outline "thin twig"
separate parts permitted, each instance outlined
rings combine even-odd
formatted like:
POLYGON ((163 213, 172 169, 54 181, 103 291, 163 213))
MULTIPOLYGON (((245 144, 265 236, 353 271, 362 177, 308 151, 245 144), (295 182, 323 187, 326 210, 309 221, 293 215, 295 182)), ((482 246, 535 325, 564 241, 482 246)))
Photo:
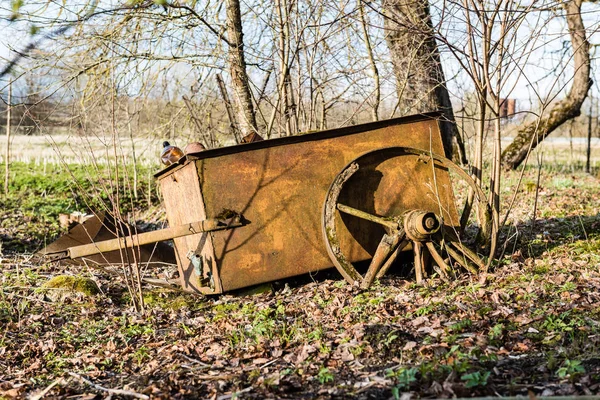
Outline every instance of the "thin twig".
POLYGON ((228 400, 238 396, 240 394, 248 392, 252 390, 252 388, 251 386, 236 392, 232 392, 231 394, 224 395, 217 397, 217 400, 228 400))
POLYGON ((80 375, 72 372, 68 372, 69 375, 78 379, 92 387, 97 390, 106 392, 110 394, 115 395, 128 396, 140 399, 149 399, 149 396, 135 392, 127 390, 121 389, 116 389, 106 388, 102 386, 96 384, 87 379, 80 375))
POLYGON ((59 378, 54 381, 44 389, 42 390, 36 394, 29 397, 29 400, 39 400, 45 397, 48 392, 55 386, 63 382, 63 378, 59 378))
POLYGON ((530 231, 530 235, 532 235, 535 226, 536 220, 537 209, 539 196, 540 184, 541 171, 543 162, 543 153, 538 153, 538 169, 536 187, 536 191, 534 204, 533 211, 531 227, 530 231))
POLYGON ((199 365, 202 367, 207 368, 211 366, 211 365, 198 360, 194 358, 188 356, 184 354, 180 353, 180 356, 191 362, 199 365))

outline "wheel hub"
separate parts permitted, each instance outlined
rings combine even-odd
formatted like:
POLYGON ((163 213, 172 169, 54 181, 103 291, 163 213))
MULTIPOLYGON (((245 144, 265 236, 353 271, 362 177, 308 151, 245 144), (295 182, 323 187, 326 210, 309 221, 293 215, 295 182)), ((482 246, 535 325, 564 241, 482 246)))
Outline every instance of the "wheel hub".
POLYGON ((412 210, 405 214, 404 219, 404 229, 407 236, 411 241, 423 242, 430 239, 430 237, 440 229, 441 225, 440 219, 438 217, 435 213, 421 210, 412 210))

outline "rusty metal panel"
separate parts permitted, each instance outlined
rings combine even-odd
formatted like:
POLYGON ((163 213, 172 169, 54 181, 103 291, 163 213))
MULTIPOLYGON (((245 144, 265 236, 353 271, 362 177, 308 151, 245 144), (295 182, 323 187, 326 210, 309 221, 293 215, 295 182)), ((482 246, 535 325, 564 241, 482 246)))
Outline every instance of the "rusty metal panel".
MULTIPOLYGON (((182 288, 188 291, 209 294, 223 292, 218 277, 212 242, 212 237, 207 232, 196 234, 173 239, 175 247, 182 288), (199 254, 207 270, 211 270, 214 277, 214 288, 202 285, 198 271, 188 257, 190 252, 199 254)), ((203 200, 200 190, 198 175, 195 162, 189 162, 172 170, 160 180, 161 190, 163 195, 167 217, 170 227, 207 219, 203 200)))
MULTIPOLYGON (((363 125, 289 138, 278 139, 203 152, 188 158, 183 167, 170 169, 159 174, 170 225, 174 225, 216 216, 229 209, 243 214, 250 223, 244 227, 213 233, 202 249, 203 254, 213 255, 220 283, 219 292, 292 276, 330 267, 321 232, 320 218, 327 189, 338 172, 351 160, 372 150, 394 146, 406 146, 425 149, 444 154, 437 119, 425 116, 363 125)), ((439 198, 450 198, 448 174, 436 172, 437 191, 432 191, 433 177, 431 166, 418 161, 414 155, 399 160, 376 162, 352 179, 351 189, 339 198, 348 205, 384 216, 416 208, 436 212, 440 209, 439 198)), ((345 229, 339 231, 341 245, 351 261, 370 259, 381 236, 380 228, 367 222, 344 218, 345 229)), ((185 289, 205 291, 195 286, 186 253, 201 241, 197 235, 175 240, 185 289)))

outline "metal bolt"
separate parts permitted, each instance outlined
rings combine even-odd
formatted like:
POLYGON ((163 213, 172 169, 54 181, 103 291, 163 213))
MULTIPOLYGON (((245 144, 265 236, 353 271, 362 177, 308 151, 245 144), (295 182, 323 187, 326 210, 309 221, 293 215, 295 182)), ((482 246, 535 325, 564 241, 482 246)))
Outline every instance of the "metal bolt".
POLYGON ((433 230, 437 225, 437 220, 433 217, 430 216, 426 218, 425 223, 425 227, 429 230, 433 230))

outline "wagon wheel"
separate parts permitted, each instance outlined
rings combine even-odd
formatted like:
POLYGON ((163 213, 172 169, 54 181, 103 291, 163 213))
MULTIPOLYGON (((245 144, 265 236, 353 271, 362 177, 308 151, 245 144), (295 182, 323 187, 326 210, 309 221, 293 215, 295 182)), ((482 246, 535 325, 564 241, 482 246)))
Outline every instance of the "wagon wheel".
MULTIPOLYGON (((492 223, 490 209, 483 192, 475 183, 468 174, 450 160, 430 152, 408 147, 393 147, 377 150, 364 154, 348 164, 336 177, 328 190, 322 214, 322 229, 328 254, 334 265, 346 280, 352 284, 358 283, 363 288, 368 288, 376 278, 382 278, 404 248, 412 244, 416 279, 419 284, 428 273, 431 260, 435 264, 434 268, 444 280, 452 276, 456 267, 462 268, 472 273, 485 268, 486 264, 479 254, 486 246, 491 230, 492 223), (432 193, 437 193, 437 177, 441 177, 439 170, 446 174, 446 181, 453 177, 451 186, 456 186, 457 182, 463 185, 459 194, 465 199, 474 197, 475 205, 461 208, 463 212, 459 217, 457 211, 449 211, 454 205, 445 204, 437 197, 439 208, 435 210, 418 209, 407 209, 394 215, 382 216, 340 203, 339 198, 347 183, 353 175, 362 168, 366 168, 375 156, 381 163, 396 158, 405 163, 418 156, 416 163, 421 162, 431 167, 432 182, 415 183, 428 185, 428 190, 432 193), (366 273, 363 277, 348 260, 341 249, 336 220, 343 216, 352 216, 381 226, 385 232, 375 251, 366 273)), ((489 247, 488 263, 495 250, 489 247)), ((458 197, 454 192, 452 198, 458 197)))

